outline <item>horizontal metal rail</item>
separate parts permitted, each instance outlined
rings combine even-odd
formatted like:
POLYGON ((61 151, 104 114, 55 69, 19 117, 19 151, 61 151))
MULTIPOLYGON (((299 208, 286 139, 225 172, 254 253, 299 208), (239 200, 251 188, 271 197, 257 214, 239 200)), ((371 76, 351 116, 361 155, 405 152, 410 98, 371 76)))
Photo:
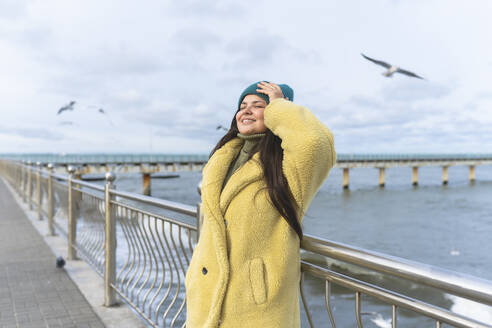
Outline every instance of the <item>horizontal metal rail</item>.
MULTIPOLYGON (((84 187, 102 192, 104 192, 104 187, 102 186, 91 183, 89 183, 83 180, 77 179, 72 179, 72 181, 73 183, 84 187)), ((52 174, 52 177, 62 181, 68 181, 68 176, 57 174, 52 174)))
POLYGON ((166 221, 172 223, 180 225, 188 229, 195 230, 197 229, 195 225, 188 224, 179 220, 177 220, 157 214, 144 210, 123 202, 117 201, 113 201, 112 199, 111 204, 120 206, 137 212, 146 215, 151 216, 158 220, 166 221))
POLYGON ((196 207, 175 202, 159 199, 134 193, 127 192, 115 190, 111 190, 111 194, 117 196, 136 201, 146 204, 155 206, 183 214, 191 216, 197 216, 197 211, 196 207))
POLYGON ((383 254, 328 240, 319 238, 305 234, 301 246, 304 250, 319 254, 324 256, 392 275, 439 289, 453 294, 459 296, 485 304, 492 305, 492 282, 472 276, 417 262, 412 261, 394 256, 383 254))

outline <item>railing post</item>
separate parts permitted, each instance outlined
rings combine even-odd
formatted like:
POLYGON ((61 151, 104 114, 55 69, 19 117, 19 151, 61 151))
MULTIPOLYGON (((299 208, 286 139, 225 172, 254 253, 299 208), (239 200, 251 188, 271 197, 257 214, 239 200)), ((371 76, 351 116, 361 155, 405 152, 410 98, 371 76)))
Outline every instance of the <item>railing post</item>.
POLYGON ((72 185, 72 181, 75 169, 71 164, 67 169, 69 174, 68 179, 68 257, 67 255, 68 260, 77 260, 77 253, 75 248, 76 238, 76 223, 77 225, 75 214, 72 185))
POLYGON ((41 164, 39 161, 35 163, 37 168, 36 173, 36 196, 37 210, 37 214, 38 220, 42 220, 41 209, 41 188, 40 184, 41 176, 41 164))
POLYGON ((18 165, 15 165, 16 169, 16 173, 17 177, 16 178, 17 190, 16 190, 19 196, 21 197, 22 195, 22 186, 23 180, 22 169, 22 165, 17 163, 16 164, 18 165))
POLYGON ((24 173, 25 169, 24 168, 25 164, 23 160, 20 165, 21 182, 20 191, 20 195, 23 201, 25 202, 25 177, 24 173))
POLYGON ((53 236, 55 235, 54 228, 54 204, 53 189, 52 182, 53 184, 53 179, 52 175, 53 171, 53 164, 49 163, 47 167, 48 169, 48 182, 47 191, 48 195, 47 199, 48 203, 48 227, 49 233, 52 237, 53 236))
POLYGON ((32 170, 31 163, 29 160, 27 163, 27 169, 28 173, 27 182, 27 198, 28 206, 29 210, 32 210, 32 170))
POLYGON ((111 193, 111 189, 113 189, 113 182, 115 179, 115 175, 111 172, 107 172, 105 176, 106 180, 105 191, 105 270, 104 275, 105 297, 104 306, 111 306, 116 303, 115 294, 113 287, 116 279, 116 224, 115 219, 112 214, 113 214, 111 201, 113 200, 111 193))

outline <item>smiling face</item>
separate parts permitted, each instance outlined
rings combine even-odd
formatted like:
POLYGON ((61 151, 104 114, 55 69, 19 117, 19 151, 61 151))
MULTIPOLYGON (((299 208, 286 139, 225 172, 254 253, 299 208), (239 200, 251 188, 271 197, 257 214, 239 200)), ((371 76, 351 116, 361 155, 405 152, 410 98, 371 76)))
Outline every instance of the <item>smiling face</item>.
POLYGON ((240 110, 236 114, 236 120, 238 129, 240 133, 247 135, 266 132, 267 128, 264 124, 264 119, 263 115, 266 105, 266 101, 257 95, 252 94, 244 97, 240 105, 240 110))

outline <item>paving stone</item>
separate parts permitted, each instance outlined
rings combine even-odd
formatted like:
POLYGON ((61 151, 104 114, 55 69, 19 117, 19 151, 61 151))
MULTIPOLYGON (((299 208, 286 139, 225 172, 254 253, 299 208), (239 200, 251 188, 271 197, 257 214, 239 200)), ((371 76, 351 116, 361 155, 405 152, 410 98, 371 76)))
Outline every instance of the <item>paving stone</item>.
POLYGON ((0 180, 0 328, 40 328, 44 327, 53 328, 61 327, 65 328, 76 327, 100 328, 105 326, 90 306, 66 272, 55 267, 56 258, 37 231, 33 227, 22 210, 17 204, 2 180, 0 180))
POLYGON ((3 328, 18 328, 17 324, 16 323, 10 324, 4 323, 6 324, 4 324, 0 322, 0 327, 3 328))
POLYGON ((104 326, 102 324, 98 322, 93 322, 95 323, 91 323, 90 326, 92 328, 104 328, 104 326))
POLYGON ((19 327, 26 328, 38 328, 47 327, 47 326, 44 321, 37 321, 35 322, 31 322, 23 324, 19 327))

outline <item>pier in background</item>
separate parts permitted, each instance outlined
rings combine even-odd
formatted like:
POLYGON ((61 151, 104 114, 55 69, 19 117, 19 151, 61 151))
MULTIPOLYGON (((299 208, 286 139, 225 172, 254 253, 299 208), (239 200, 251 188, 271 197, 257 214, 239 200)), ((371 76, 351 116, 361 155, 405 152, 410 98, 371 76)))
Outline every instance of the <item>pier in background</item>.
MULTIPOLYGON (((69 154, 65 155, 49 154, 0 154, 0 158, 23 162, 28 165, 40 165, 46 168, 49 163, 53 165, 56 174, 66 174, 69 166, 73 166, 75 170, 75 176, 83 180, 90 175, 99 174, 103 180, 102 174, 112 171, 119 174, 132 173, 142 173, 142 191, 144 195, 151 195, 151 179, 156 178, 172 178, 178 176, 173 172, 186 171, 201 171, 208 160, 208 154, 185 155, 153 154, 69 154)), ((419 167, 442 167, 442 185, 448 184, 449 178, 449 168, 455 166, 469 166, 469 181, 473 182, 476 178, 475 170, 478 165, 492 165, 492 154, 338 154, 335 167, 343 170, 342 188, 348 189, 350 184, 350 170, 358 168, 376 168, 379 172, 378 186, 384 187, 386 183, 386 170, 397 167, 412 167, 410 181, 413 186, 419 186, 419 167)))

